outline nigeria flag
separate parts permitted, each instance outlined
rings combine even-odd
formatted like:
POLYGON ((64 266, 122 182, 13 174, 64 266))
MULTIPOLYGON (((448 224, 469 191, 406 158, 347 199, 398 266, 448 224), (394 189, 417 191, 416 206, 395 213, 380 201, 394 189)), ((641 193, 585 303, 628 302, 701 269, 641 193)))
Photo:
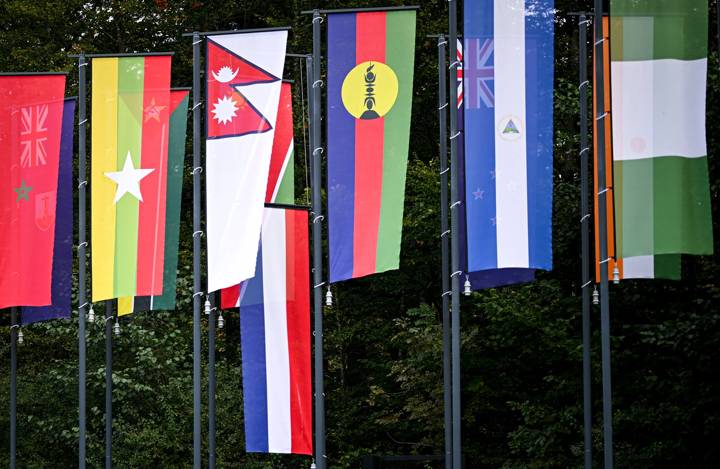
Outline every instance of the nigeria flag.
POLYGON ((682 253, 695 254, 711 254, 713 249, 705 123, 707 62, 708 0, 611 0, 611 48, 612 126, 617 247, 619 257, 645 256, 652 261, 652 255, 682 253))

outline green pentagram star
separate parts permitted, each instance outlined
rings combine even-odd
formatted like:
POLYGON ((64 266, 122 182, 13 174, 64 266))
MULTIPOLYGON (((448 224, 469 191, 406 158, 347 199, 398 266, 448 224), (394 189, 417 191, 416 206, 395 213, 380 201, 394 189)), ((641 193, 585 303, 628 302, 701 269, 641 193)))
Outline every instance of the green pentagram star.
POLYGON ((25 181, 21 179, 21 186, 13 190, 17 193, 16 203, 23 199, 29 201, 29 193, 32 189, 32 187, 26 185, 25 181))

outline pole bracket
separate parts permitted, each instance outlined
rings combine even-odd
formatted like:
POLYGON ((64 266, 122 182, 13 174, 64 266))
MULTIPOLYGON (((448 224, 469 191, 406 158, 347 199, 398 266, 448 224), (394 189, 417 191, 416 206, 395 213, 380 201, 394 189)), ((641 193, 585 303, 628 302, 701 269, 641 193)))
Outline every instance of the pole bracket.
POLYGON ((87 123, 88 121, 87 117, 86 119, 84 119, 77 124, 78 126, 79 127, 87 123))
POLYGON ((611 260, 613 259, 611 258, 607 258, 603 260, 598 263, 601 264, 607 263, 611 260))
POLYGON ((455 134, 450 137, 450 140, 453 140, 460 136, 462 132, 458 131, 455 134))
POLYGON ((448 68, 451 70, 454 68, 456 68, 460 65, 460 61, 454 60, 456 61, 451 62, 451 63, 448 68))
POLYGON ((589 80, 586 80, 582 82, 578 87, 579 89, 583 89, 582 88, 589 85, 589 80))
POLYGON ((447 106, 448 108, 449 103, 445 102, 442 106, 438 107, 438 110, 442 110, 446 108, 447 106))
POLYGON ((589 152, 589 147, 587 147, 583 148, 580 152, 580 156, 582 156, 584 152, 589 152))
POLYGON ((201 173, 203 172, 203 168, 200 166, 193 168, 192 172, 191 170, 191 175, 193 175, 193 176, 197 173, 201 173))
POLYGON ((583 223, 589 219, 591 215, 590 214, 586 214, 582 217, 581 218, 580 222, 583 223))
POLYGON ((313 286, 313 290, 314 289, 320 288, 326 284, 326 282, 322 281, 324 282, 322 282, 318 284, 313 286))
POLYGON ((581 289, 583 289, 591 285, 594 282, 591 280, 587 282, 581 286, 581 289))
POLYGON ((193 298, 197 297, 195 296, 200 296, 204 295, 204 292, 200 291, 193 293, 193 298))
POLYGON ((85 247, 89 246, 88 245, 88 243, 89 242, 85 241, 83 242, 78 245, 78 249, 85 247))
POLYGON ((88 184, 88 181, 86 180, 84 180, 80 182, 79 181, 78 188, 79 189, 88 184))
POLYGON ((204 236, 204 232, 201 230, 197 230, 199 231, 195 231, 192 236, 193 236, 194 239, 197 235, 204 236))
POLYGON ((446 291, 442 293, 441 297, 443 297, 448 296, 452 294, 452 291, 446 291))
POLYGON ((201 107, 203 105, 203 101, 199 101, 198 103, 193 106, 191 110, 193 111, 199 107, 201 107))
POLYGON ((605 118, 606 117, 608 113, 606 112, 605 112, 601 115, 596 117, 595 120, 598 121, 605 118))
POLYGON ((318 14, 318 15, 313 17, 312 22, 314 23, 318 21, 321 23, 324 22, 324 18, 318 14))
POLYGON ((318 147, 313 150, 313 157, 317 152, 321 152, 319 153, 324 154, 324 148, 322 147, 318 147))
POLYGON ((440 42, 436 45, 439 47, 443 46, 444 45, 448 44, 448 41, 446 40, 444 40, 440 42))
POLYGON ((322 222, 324 219, 325 218, 324 215, 320 214, 313 218, 313 219, 312 223, 314 224, 320 222, 322 222))
POLYGON ((450 234, 452 232, 449 230, 447 230, 442 233, 441 233, 440 237, 443 238, 450 234))
POLYGON ((457 276, 461 275, 462 273, 462 271, 457 271, 453 272, 450 276, 451 278, 457 276))
POLYGON ((449 206, 451 210, 456 206, 462 203, 461 201, 457 201, 455 202, 449 206))
POLYGON ((320 87, 324 87, 324 81, 322 80, 317 80, 313 82, 312 87, 315 88, 319 86, 320 87))

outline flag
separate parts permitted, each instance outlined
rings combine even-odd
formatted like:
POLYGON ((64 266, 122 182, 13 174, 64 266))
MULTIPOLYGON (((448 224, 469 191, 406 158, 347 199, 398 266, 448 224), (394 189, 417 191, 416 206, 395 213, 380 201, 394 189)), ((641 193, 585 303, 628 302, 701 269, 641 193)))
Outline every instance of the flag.
POLYGON ((398 268, 400 251, 412 97, 416 12, 411 10, 328 14, 328 184, 330 281, 335 282, 398 268))
POLYGON ((208 286, 210 292, 236 285, 254 275, 257 245, 259 238, 279 101, 287 38, 287 30, 207 36, 207 134, 206 147, 208 286))
POLYGON ((69 98, 64 101, 62 120, 57 192, 56 214, 52 271, 51 302, 49 306, 28 306, 22 308, 20 318, 23 325, 35 322, 59 318, 69 318, 71 313, 73 246, 73 166, 74 116, 77 99, 69 98))
POLYGON ((645 263, 643 267, 657 275, 657 266, 647 265, 653 256, 671 254, 713 254, 711 209, 705 125, 708 34, 708 0, 611 0, 610 36, 612 43, 611 51, 612 129, 616 244, 618 256, 624 259, 626 270, 629 257, 638 257, 645 263))
MULTIPOLYGON (((607 17, 603 17, 603 36, 605 40, 603 44, 604 72, 605 81, 603 85, 604 91, 604 111, 607 115, 604 120, 605 132, 605 158, 606 186, 608 190, 605 194, 607 211, 607 244, 608 272, 612 279, 616 268, 619 279, 644 278, 662 278, 679 280, 681 276, 681 259, 679 254, 652 255, 621 257, 616 248, 616 233, 615 218, 613 162, 612 117, 611 101, 612 97, 610 83, 610 50, 609 23, 607 17)), ((595 249, 595 270, 596 282, 600 281, 600 235, 597 189, 594 193, 595 249)), ((594 187, 598 189, 597 132, 593 131, 595 148, 594 177, 594 187)), ((593 98, 593 115, 597 115, 597 104, 593 98)), ((593 89, 597 89, 597 78, 594 73, 593 89)), ((597 130, 597 121, 593 120, 594 129, 597 130)))
MULTIPOLYGON (((501 269, 552 269, 553 93, 553 38, 554 6, 552 0, 467 0, 465 4, 464 93, 465 199, 468 271, 473 272, 501 269)), ((507 270, 504 274, 531 277, 528 271, 507 270)))
POLYGON ((61 133, 66 78, 64 74, 34 74, 30 75, 0 75, 0 168, 0 268, 0 308, 15 306, 46 306, 52 303, 52 277, 61 133))
MULTIPOLYGON (((507 268, 470 271, 468 267, 467 242, 467 215, 464 204, 460 204, 459 216, 460 269, 464 272, 471 285, 471 290, 479 290, 532 281, 535 277, 535 269, 507 268)), ((465 78, 465 71, 462 40, 458 39, 457 44, 458 77, 457 104, 458 111, 457 126, 459 132, 457 150, 459 172, 458 179, 458 200, 465 200, 466 195, 465 180, 464 134, 464 101, 463 82, 465 78)), ((487 96, 492 96, 490 85, 485 82, 492 75, 482 72, 488 68, 489 57, 485 56, 484 61, 478 61, 476 55, 467 62, 472 68, 466 75, 476 89, 472 94, 477 97, 480 91, 487 92, 487 96)), ((477 43, 472 43, 472 52, 476 52, 477 43)))
POLYGON ((304 209, 265 208, 260 245, 254 277, 243 283, 243 288, 231 303, 240 306, 240 312, 246 451, 259 452, 312 454, 312 396, 310 350, 310 292, 309 269, 308 214, 304 209))
POLYGON ((91 172, 92 299, 96 301, 127 296, 161 295, 163 291, 163 277, 165 230, 171 55, 108 57, 92 59, 91 172))
MULTIPOLYGON (((290 83, 282 83, 274 139, 272 149, 265 200, 266 203, 293 204, 295 200, 294 195, 294 147, 292 101, 292 92, 290 83)), ((231 301, 237 298, 242 285, 238 284, 221 290, 221 304, 223 308, 232 308, 238 306, 231 301)))
POLYGON ((176 289, 182 189, 185 152, 189 91, 180 89, 170 91, 168 154, 166 201, 164 257, 162 295, 154 296, 122 297, 118 299, 118 315, 124 315, 135 311, 152 310, 174 310, 176 303, 176 289))

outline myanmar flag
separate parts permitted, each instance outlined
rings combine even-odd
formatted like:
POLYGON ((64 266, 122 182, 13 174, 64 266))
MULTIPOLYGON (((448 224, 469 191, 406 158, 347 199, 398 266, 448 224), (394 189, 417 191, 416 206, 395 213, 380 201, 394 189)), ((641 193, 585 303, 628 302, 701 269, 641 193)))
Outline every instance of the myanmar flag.
POLYGON ((92 298, 96 301, 126 296, 162 295, 163 281, 170 98, 170 79, 171 55, 143 56, 93 58, 92 63, 92 160, 91 188, 92 218, 92 298))
POLYGON ((400 10, 328 14, 328 185, 330 268, 330 281, 334 282, 398 268, 401 239, 412 98, 416 11, 400 10))
POLYGON ((0 308, 15 306, 43 306, 51 304, 51 293, 60 147, 64 96, 66 78, 64 74, 0 75, 0 308))
POLYGON ((619 257, 648 256, 683 253, 700 255, 713 253, 712 227, 706 137, 706 100, 708 37, 708 0, 611 0, 610 34, 611 48, 612 131, 616 233, 616 247, 619 257))
POLYGON ((164 258, 163 275, 163 290, 161 296, 143 296, 118 298, 118 314, 123 315, 138 311, 161 310, 174 310, 176 303, 176 288, 181 210, 181 197, 183 182, 188 106, 189 102, 189 91, 184 89, 172 89, 170 99, 170 121, 167 178, 164 258))

